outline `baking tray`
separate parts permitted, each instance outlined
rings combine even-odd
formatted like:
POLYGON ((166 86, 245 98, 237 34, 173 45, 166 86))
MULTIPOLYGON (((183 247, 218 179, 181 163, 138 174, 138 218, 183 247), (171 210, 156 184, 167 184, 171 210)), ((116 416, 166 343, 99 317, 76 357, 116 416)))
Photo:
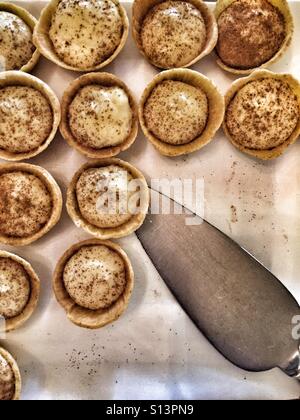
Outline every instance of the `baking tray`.
MULTIPOLYGON (((26 248, 0 247, 14 252, 29 260, 40 276, 42 285, 41 301, 33 317, 19 330, 8 335, 7 339, 1 342, 17 358, 23 378, 23 399, 239 399, 280 399, 299 398, 299 384, 277 370, 257 374, 244 372, 230 364, 210 345, 185 314, 168 290, 134 235, 119 241, 131 257, 136 275, 136 286, 128 310, 117 322, 98 331, 83 330, 71 324, 54 298, 51 287, 51 276, 58 259, 68 246, 89 236, 75 227, 64 210, 61 221, 45 238, 26 248)), ((272 162, 260 162, 238 152, 219 132, 214 141, 203 149, 189 156, 170 159, 159 155, 141 134, 132 148, 120 156, 141 168, 149 181, 153 178, 203 178, 205 183, 205 218, 233 238, 252 253, 284 283, 300 302, 300 240, 299 210, 300 206, 300 142, 290 147, 284 156, 272 162)), ((138 52, 130 36, 125 48, 116 61, 104 70, 114 73, 127 83, 138 100, 147 83, 158 73, 138 52)), ((66 188, 73 174, 86 159, 73 150, 58 134, 48 150, 29 162, 44 167, 52 173, 61 187, 65 198, 66 188)), ((271 70, 291 73, 300 77, 300 1, 292 1, 291 6, 295 18, 296 32, 292 46, 281 62, 272 66, 271 70)), ((65 88, 78 74, 61 69, 42 58, 39 64, 33 73, 51 86, 60 98, 65 88)), ((213 79, 223 93, 235 77, 218 69, 213 54, 192 67, 213 79)), ((15 1, 38 17, 41 9, 46 3, 42 1, 15 1)), ((131 3, 123 3, 130 17, 131 3)))

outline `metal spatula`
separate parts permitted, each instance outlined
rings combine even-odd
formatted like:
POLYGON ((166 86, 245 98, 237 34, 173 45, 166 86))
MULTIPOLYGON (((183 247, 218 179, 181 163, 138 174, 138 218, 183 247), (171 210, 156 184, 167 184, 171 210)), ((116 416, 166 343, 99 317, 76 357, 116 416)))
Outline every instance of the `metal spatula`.
MULTIPOLYGON (((187 213, 179 215, 149 215, 137 235, 156 268, 184 309, 202 332, 225 357, 240 368, 252 371, 263 371, 278 367, 291 376, 300 378, 300 355, 299 348, 300 340, 295 337, 295 317, 300 315, 299 305, 282 283, 250 255, 228 237, 206 222, 196 216, 191 227, 185 224, 187 213)), ((177 213, 184 209, 178 204, 174 204, 177 213)))

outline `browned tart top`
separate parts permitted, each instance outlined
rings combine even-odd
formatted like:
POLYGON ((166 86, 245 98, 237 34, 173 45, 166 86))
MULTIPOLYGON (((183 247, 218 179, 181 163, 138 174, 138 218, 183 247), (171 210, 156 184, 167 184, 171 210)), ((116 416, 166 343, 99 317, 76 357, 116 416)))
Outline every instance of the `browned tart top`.
POLYGON ((35 50, 32 40, 32 32, 29 26, 19 17, 12 13, 4 11, 0 11, 0 69, 9 70, 19 70, 30 61, 35 50))
POLYGON ((267 150, 278 146, 286 141, 291 135, 295 129, 299 120, 300 113, 298 99, 287 82, 272 78, 265 78, 250 82, 240 89, 227 108, 226 117, 226 124, 230 134, 235 142, 245 147, 260 150, 267 150))
POLYGON ((0 257, 0 315, 6 319, 12 318, 20 315, 27 304, 30 296, 31 287, 27 272, 21 264, 9 258, 4 257, 0 257))
POLYGON ((224 10, 218 19, 219 35, 217 50, 219 56, 223 62, 230 67, 240 69, 249 69, 258 67, 271 59, 280 49, 284 41, 286 34, 285 19, 279 10, 266 0, 237 0, 224 10))
POLYGON ((158 67, 169 68, 185 66, 198 56, 202 51, 206 43, 207 35, 205 22, 201 13, 194 5, 188 2, 178 1, 166 1, 153 7, 146 16, 142 25, 141 38, 143 49, 147 57, 158 67))
POLYGON ((15 390, 15 377, 13 369, 9 362, 0 354, 0 400, 11 400, 14 398, 15 390))
POLYGON ((53 113, 49 101, 44 97, 42 93, 32 87, 18 86, 8 86, 0 89, 0 149, 13 153, 24 153, 33 151, 43 144, 47 139, 52 131, 53 121, 53 113))
POLYGON ((208 106, 208 100, 206 95, 201 89, 180 81, 168 80, 160 83, 154 88, 144 106, 144 114, 145 120, 148 130, 163 142, 176 145, 186 144, 192 141, 202 134, 206 126, 209 111, 208 106))
POLYGON ((63 274, 63 280, 67 291, 71 298, 80 306, 87 309, 94 310, 104 309, 110 307, 123 294, 126 284, 126 268, 123 260, 119 254, 110 248, 104 245, 92 245, 82 247, 70 258, 65 266, 63 274))
POLYGON ((123 22, 118 5, 111 0, 61 0, 53 16, 49 34, 55 50, 60 59, 65 63, 71 66, 84 69, 92 67, 100 64, 112 55, 119 45, 123 34, 123 22))
POLYGON ((13 237, 24 238, 31 236, 38 232, 44 227, 51 217, 53 204, 51 194, 41 179, 34 175, 26 172, 18 171, 13 171, 0 175, 0 233, 4 235, 13 237))
POLYGON ((134 178, 126 169, 120 166, 112 164, 107 166, 87 169, 81 175, 76 184, 76 196, 81 215, 84 219, 93 225, 102 228, 111 228, 120 226, 127 222, 132 218, 132 214, 128 211, 128 203, 135 191, 127 191, 129 182, 134 178), (108 207, 110 198, 110 194, 116 201, 116 205, 110 210, 108 207))
POLYGON ((126 140, 131 132, 133 116, 128 96, 124 90, 118 86, 112 87, 108 87, 97 85, 87 85, 79 90, 69 107, 69 125, 73 135, 79 143, 87 147, 98 149, 120 145, 126 140))

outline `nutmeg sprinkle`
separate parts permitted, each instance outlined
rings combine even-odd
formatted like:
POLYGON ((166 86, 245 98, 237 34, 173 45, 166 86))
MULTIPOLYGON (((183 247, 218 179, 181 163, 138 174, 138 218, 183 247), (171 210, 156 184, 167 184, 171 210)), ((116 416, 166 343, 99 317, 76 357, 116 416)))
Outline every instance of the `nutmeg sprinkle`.
POLYGON ((109 165, 104 167, 88 169, 82 173, 76 185, 76 195, 79 208, 81 214, 84 219, 91 224, 100 228, 108 228, 117 227, 122 225, 131 219, 132 215, 128 209, 128 202, 132 197, 135 191, 133 190, 128 191, 128 183, 134 178, 131 174, 123 168, 117 165, 109 165))
POLYGON ((144 116, 147 128, 159 139, 164 142, 175 145, 180 145, 190 143, 202 134, 206 126, 208 115, 208 100, 206 94, 200 89, 186 83, 172 80, 162 82, 155 87, 149 97, 144 107, 144 116))
POLYGON ((56 10, 53 15, 49 35, 56 53, 63 62, 79 69, 84 69, 93 67, 102 63, 112 55, 120 44, 123 33, 123 21, 120 12, 119 6, 111 0, 61 0, 58 5, 56 10))
POLYGON ((28 275, 23 266, 19 263, 9 258, 4 257, 0 257, 0 315, 6 319, 12 318, 20 315, 27 304, 30 296, 31 289, 28 275))
POLYGON ((14 171, 0 175, 0 233, 9 237, 26 238, 40 231, 46 225, 50 218, 52 213, 52 197, 45 184, 36 176, 26 172, 18 171, 14 171))
POLYGON ((31 152, 35 150, 45 142, 49 136, 52 130, 53 116, 52 110, 48 100, 44 97, 42 93, 35 89, 30 87, 20 86, 10 86, 0 89, 0 149, 16 154, 21 153, 31 152))
POLYGON ((128 137, 131 131, 132 125, 132 112, 128 97, 125 91, 118 87, 107 87, 96 85, 89 85, 82 88, 74 98, 69 108, 69 125, 73 135, 77 141, 79 143, 86 147, 97 149, 116 146, 122 144, 128 137))
POLYGON ((141 40, 144 52, 154 64, 159 67, 168 68, 179 67, 187 65, 199 55, 205 47, 207 36, 206 24, 200 10, 199 10, 192 4, 188 2, 178 1, 166 1, 153 7, 146 16, 142 24, 141 35, 141 40))
POLYGON ((271 78, 265 78, 250 82, 240 89, 229 105, 226 112, 226 124, 230 134, 235 142, 252 149, 261 150, 267 150, 278 146, 287 141, 295 129, 299 121, 300 116, 300 112, 298 99, 287 82, 271 78))
POLYGON ((19 70, 30 61, 35 50, 32 40, 32 32, 29 26, 19 17, 11 13, 4 11, 0 11, 0 70, 19 70))
POLYGON ((228 8, 223 11, 218 20, 219 36, 217 47, 217 52, 222 61, 230 67, 241 69, 249 69, 257 67, 270 60, 280 49, 284 41, 286 34, 286 28, 284 16, 276 7, 266 0, 237 0, 231 4, 228 8))
POLYGON ((96 310, 108 308, 115 302, 116 302, 123 293, 126 285, 126 270, 123 258, 119 254, 109 247, 102 245, 96 245, 94 246, 84 246, 71 257, 65 267, 63 274, 63 278, 66 289, 72 299, 81 307, 92 310, 96 310))
POLYGON ((4 401, 8 401, 13 399, 14 398, 15 390, 15 376, 12 368, 8 361, 0 354, 0 400, 4 401))

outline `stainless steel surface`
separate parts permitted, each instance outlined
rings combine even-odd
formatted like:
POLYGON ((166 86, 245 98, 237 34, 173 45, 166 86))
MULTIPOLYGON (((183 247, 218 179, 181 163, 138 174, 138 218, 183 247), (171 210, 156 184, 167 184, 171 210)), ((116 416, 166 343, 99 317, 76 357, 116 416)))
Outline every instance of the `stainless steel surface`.
MULTIPOLYGON (((137 234, 147 253, 170 289, 197 326, 222 354, 237 366, 250 371, 263 371, 279 367, 291 375, 296 375, 295 365, 292 370, 292 364, 299 360, 299 342, 292 337, 293 325, 292 321, 295 316, 300 314, 300 309, 297 302, 285 287, 266 269, 256 260, 229 238, 211 225, 195 216, 195 225, 189 226, 185 222, 187 216, 180 205, 175 204, 175 214, 167 215, 149 215, 145 224, 137 234), (173 253, 176 248, 176 257, 173 253)), ((158 199, 157 193, 153 193, 153 199, 158 199)))

